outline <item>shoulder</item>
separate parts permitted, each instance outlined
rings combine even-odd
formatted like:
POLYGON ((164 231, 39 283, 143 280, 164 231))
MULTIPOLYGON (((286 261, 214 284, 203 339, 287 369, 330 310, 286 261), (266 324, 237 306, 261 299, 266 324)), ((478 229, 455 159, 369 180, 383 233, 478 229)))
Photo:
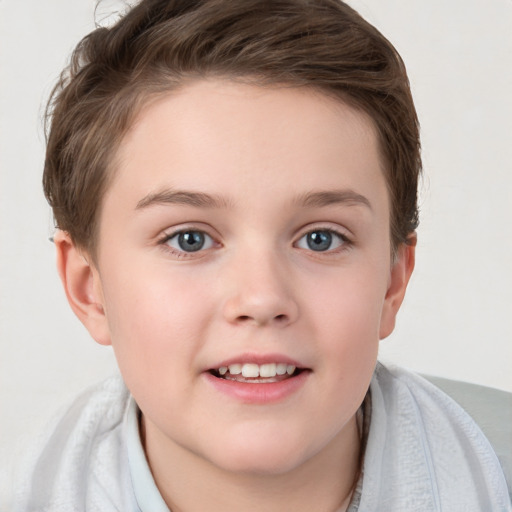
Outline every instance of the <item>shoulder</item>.
POLYGON ((512 393, 488 387, 465 382, 429 376, 424 376, 427 380, 449 396, 467 412, 480 428, 491 444, 502 466, 510 489, 512 489, 512 393))
MULTIPOLYGON (((76 397, 68 406, 64 408, 54 417, 44 433, 41 440, 46 449, 55 448, 54 443, 58 442, 61 447, 71 449, 77 454, 80 449, 87 449, 82 445, 81 440, 87 440, 89 448, 102 438, 107 433, 115 431, 121 425, 130 395, 121 377, 117 375, 109 378, 88 388, 76 397)), ((60 453, 64 453, 63 448, 60 453)))
POLYGON ((512 482, 512 393, 480 385, 443 378, 425 375, 421 376, 398 367, 379 365, 377 371, 381 378, 394 381, 396 386, 404 386, 413 393, 429 396, 431 400, 448 404, 455 403, 465 411, 478 426, 490 442, 503 467, 510 487, 512 482))
POLYGON ((63 410, 54 420, 54 424, 59 428, 65 428, 66 431, 71 431, 75 428, 86 432, 92 429, 98 430, 109 429, 121 422, 128 399, 130 395, 120 375, 115 375, 86 389, 75 398, 70 405, 63 410))
MULTIPOLYGON (((107 489, 110 480, 125 478, 123 467, 127 467, 122 425, 130 396, 120 376, 114 376, 86 390, 75 399, 70 406, 54 418, 34 448, 28 455, 25 465, 25 475, 17 490, 19 511, 42 510, 46 511, 69 510, 82 510, 86 503, 91 497, 91 491, 95 489, 94 496, 104 496, 110 500, 112 493, 119 494, 116 490, 107 489)), ((86 510, 102 510, 92 506, 86 510)), ((111 501, 118 501, 118 495, 111 501)))
MULTIPOLYGON (((381 499, 395 499, 399 511, 402 504, 406 510, 437 510, 434 503, 440 503, 450 510, 511 510, 504 470, 505 463, 499 461, 494 448, 473 417, 450 396, 428 380, 401 368, 378 364, 371 384, 371 420, 368 441, 368 459, 365 463, 372 486, 379 489, 381 499), (412 491, 423 496, 424 501, 420 508, 412 509, 404 506, 412 491), (375 471, 371 468, 379 461, 381 471, 375 471), (397 489, 395 481, 405 482, 397 489), (486 504, 478 508, 475 503, 486 504)), ((507 397, 498 392, 498 408, 505 405, 507 397)), ((498 415, 494 421, 501 422, 503 417, 498 415)), ((510 429, 509 425, 503 425, 504 429, 510 429)))

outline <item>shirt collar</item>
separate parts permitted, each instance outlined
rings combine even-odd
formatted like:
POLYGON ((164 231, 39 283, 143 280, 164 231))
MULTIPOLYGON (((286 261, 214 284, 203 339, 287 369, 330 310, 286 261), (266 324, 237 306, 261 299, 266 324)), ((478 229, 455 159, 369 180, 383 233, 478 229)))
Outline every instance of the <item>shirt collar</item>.
POLYGON ((126 440, 128 452, 129 467, 135 498, 139 508, 139 512, 170 512, 155 483, 144 452, 140 438, 139 423, 140 411, 133 397, 130 397, 125 421, 126 431, 126 440))

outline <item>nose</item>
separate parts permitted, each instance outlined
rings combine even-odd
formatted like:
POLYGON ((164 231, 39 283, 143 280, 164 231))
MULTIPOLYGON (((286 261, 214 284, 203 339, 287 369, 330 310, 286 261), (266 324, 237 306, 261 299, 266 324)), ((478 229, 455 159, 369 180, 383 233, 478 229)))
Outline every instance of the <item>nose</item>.
POLYGON ((242 324, 250 324, 259 326, 272 325, 279 327, 284 327, 296 321, 299 313, 298 305, 293 291, 294 285, 289 269, 276 255, 267 253, 263 255, 260 251, 258 255, 245 256, 241 255, 234 261, 230 262, 227 280, 225 281, 227 297, 223 305, 223 316, 229 323, 242 324))

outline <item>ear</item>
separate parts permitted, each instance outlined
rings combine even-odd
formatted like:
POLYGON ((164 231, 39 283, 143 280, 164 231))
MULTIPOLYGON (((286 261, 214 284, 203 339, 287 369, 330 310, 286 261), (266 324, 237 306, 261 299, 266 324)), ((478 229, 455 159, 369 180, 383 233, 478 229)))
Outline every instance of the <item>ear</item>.
POLYGON ((408 243, 401 244, 397 252, 397 258, 391 269, 389 283, 385 298, 381 318, 379 338, 383 339, 390 335, 394 329, 397 314, 404 298, 407 286, 415 265, 415 251, 417 240, 416 234, 412 234, 409 238, 408 243))
POLYGON ((57 267, 69 304, 74 312, 95 340, 102 345, 111 345, 110 336, 104 305, 104 301, 99 273, 85 253, 77 248, 67 233, 59 230, 54 237, 57 254, 57 267))

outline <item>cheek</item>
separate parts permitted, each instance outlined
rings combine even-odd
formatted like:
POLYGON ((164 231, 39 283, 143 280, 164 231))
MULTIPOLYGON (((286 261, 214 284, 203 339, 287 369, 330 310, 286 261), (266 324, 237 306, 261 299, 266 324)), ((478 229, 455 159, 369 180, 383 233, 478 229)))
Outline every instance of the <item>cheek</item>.
POLYGON ((316 337, 327 355, 326 362, 333 361, 340 367, 340 372, 333 374, 341 380, 346 379, 349 375, 354 379, 359 373, 366 374, 372 371, 377 357, 379 342, 380 321, 386 290, 386 282, 385 275, 377 267, 372 271, 364 273, 358 273, 353 269, 349 269, 327 283, 323 291, 316 289, 313 296, 321 298, 311 303, 314 308, 312 314, 316 319, 315 324, 320 331, 316 337))
POLYGON ((111 270, 104 291, 109 322, 113 335, 135 335, 145 330, 150 331, 158 338, 169 336, 170 332, 184 333, 179 331, 185 326, 193 326, 197 318, 197 313, 201 308, 202 303, 207 301, 207 293, 208 287, 200 286, 197 280, 190 279, 183 273, 170 272, 165 268, 160 268, 156 265, 152 265, 148 270, 131 270, 124 275, 121 269, 111 270), (172 332, 169 326, 173 326, 172 332))
POLYGON ((190 367, 193 351, 197 351, 201 332, 205 327, 205 322, 209 314, 207 288, 198 286, 196 282, 183 276, 170 275, 163 269, 158 270, 155 266, 148 270, 124 274, 120 268, 110 270, 108 282, 104 286, 107 317, 113 346, 121 371, 127 382, 134 380, 156 380, 161 372, 179 372, 185 367, 190 367))
POLYGON ((387 278, 384 272, 378 267, 371 267, 365 272, 360 272, 355 268, 350 267, 310 285, 311 295, 315 299, 309 303, 315 308, 315 316, 322 317, 321 324, 328 330, 344 339, 356 341, 359 337, 374 337, 378 340, 379 324, 387 287, 387 278))

